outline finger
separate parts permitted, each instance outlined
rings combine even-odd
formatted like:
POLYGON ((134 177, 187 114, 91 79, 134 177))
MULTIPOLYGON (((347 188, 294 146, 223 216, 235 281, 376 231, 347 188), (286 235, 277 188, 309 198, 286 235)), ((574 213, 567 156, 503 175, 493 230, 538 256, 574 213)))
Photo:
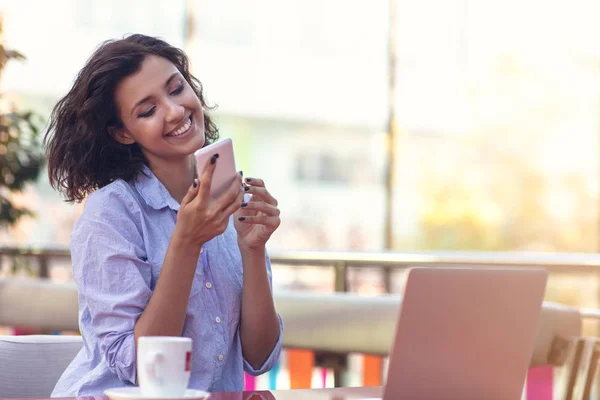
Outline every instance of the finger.
POLYGON ((277 228, 281 222, 279 217, 263 215, 258 216, 242 216, 238 217, 238 221, 245 223, 262 225, 267 226, 273 228, 277 228))
POLYGON ((181 202, 180 207, 181 208, 185 207, 188 204, 195 198, 198 192, 198 180, 196 179, 195 178, 193 183, 188 190, 181 202))
POLYGON ((215 153, 207 162, 205 165, 204 170, 201 177, 199 191, 199 196, 204 199, 210 199, 210 190, 214 173, 216 166, 217 159, 219 158, 219 154, 215 153))
POLYGON ((262 212, 269 216, 280 216, 280 210, 276 207, 263 201, 251 201, 249 202, 243 202, 240 207, 245 210, 250 210, 262 212))
POLYGON ((252 186, 265 187, 266 187, 264 181, 260 179, 256 178, 248 177, 244 179, 245 182, 252 185, 252 186))
POLYGON ((269 193, 265 187, 256 186, 252 185, 253 186, 244 186, 244 191, 247 193, 252 194, 254 198, 257 197, 272 205, 277 206, 278 204, 277 200, 269 193))
POLYGON ((229 216, 237 211, 241 208, 241 206, 243 199, 243 192, 240 186, 239 191, 239 195, 234 199, 235 200, 228 205, 227 205, 223 211, 227 216, 229 216))
POLYGON ((220 195, 217 199, 219 205, 221 210, 225 210, 231 203, 237 200, 239 195, 243 196, 243 192, 242 187, 238 179, 234 179, 227 190, 220 195))
POLYGON ((252 200, 252 195, 250 195, 245 192, 243 192, 244 194, 241 200, 241 206, 242 206, 238 212, 237 212, 236 216, 250 216, 257 215, 259 211, 251 210, 247 209, 247 204, 254 200, 252 200))

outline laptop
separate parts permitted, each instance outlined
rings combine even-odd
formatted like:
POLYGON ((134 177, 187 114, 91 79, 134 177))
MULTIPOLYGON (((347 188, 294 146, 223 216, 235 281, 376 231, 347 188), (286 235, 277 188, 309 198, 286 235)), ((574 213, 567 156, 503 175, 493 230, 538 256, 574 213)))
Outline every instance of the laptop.
POLYGON ((400 309, 395 338, 391 353, 383 400, 441 400, 445 399, 476 400, 520 400, 528 368, 532 356, 547 279, 547 271, 541 268, 492 268, 422 267, 410 269, 400 309))

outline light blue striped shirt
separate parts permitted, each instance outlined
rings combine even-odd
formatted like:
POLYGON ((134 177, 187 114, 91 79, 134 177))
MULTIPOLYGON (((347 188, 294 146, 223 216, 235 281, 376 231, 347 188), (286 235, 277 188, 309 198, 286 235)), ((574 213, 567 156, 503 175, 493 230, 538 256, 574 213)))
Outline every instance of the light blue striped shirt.
MULTIPOLYGON (((135 182, 116 181, 90 195, 71 235, 71 248, 74 277, 79 293, 79 324, 84 346, 62 375, 53 392, 51 397, 70 397, 88 395, 102 395, 105 389, 134 385, 136 377, 136 363, 134 339, 134 327, 153 293, 175 224, 179 204, 149 169, 145 168, 135 182)), ((241 256, 237 243, 237 237, 232 217, 226 231, 205 244, 199 258, 191 291, 182 336, 193 338, 192 368, 189 388, 212 391, 243 391, 244 371, 255 376, 270 370, 281 353, 283 325, 280 317, 280 334, 275 348, 260 369, 256 370, 243 358, 239 331, 243 272, 241 256)), ((267 272, 271 284, 271 266, 267 256, 267 272)))

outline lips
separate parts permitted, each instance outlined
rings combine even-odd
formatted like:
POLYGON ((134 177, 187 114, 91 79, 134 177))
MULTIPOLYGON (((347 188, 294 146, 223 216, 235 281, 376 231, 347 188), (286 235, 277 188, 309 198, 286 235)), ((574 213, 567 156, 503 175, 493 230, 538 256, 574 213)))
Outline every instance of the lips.
POLYGON ((190 115, 181 126, 180 126, 166 135, 168 137, 177 137, 182 135, 188 132, 192 126, 192 116, 190 115))

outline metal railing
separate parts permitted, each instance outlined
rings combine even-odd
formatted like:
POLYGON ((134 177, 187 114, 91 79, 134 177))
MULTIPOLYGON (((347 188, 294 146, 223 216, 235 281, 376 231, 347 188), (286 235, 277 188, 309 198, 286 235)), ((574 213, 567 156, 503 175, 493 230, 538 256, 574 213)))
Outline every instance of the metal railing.
MULTIPOLYGON (((588 253, 549 253, 527 252, 475 252, 453 251, 391 252, 387 251, 373 252, 326 251, 288 251, 270 250, 269 253, 272 264, 295 266, 316 266, 334 268, 335 290, 339 292, 347 291, 348 269, 353 268, 369 268, 378 269, 383 272, 387 290, 389 291, 390 271, 415 266, 435 266, 440 267, 456 265, 467 266, 528 267, 542 267, 554 274, 566 274, 589 275, 600 278, 600 254, 588 253)), ((45 278, 49 276, 49 262, 53 259, 70 259, 70 251, 65 248, 48 248, 44 249, 8 247, 0 246, 0 257, 24 257, 36 259, 38 263, 39 277, 45 278)))
POLYGON ((308 265, 315 266, 334 267, 335 273, 335 291, 347 291, 347 272, 349 268, 373 268, 381 270, 384 276, 387 292, 390 292, 390 272, 395 269, 402 269, 415 266, 435 266, 440 267, 457 265, 466 266, 527 267, 542 267, 554 274, 565 274, 592 275, 600 277, 600 254, 566 253, 499 252, 461 252, 439 251, 409 252, 350 252, 328 251, 271 251, 270 255, 272 263, 294 266, 308 265))

